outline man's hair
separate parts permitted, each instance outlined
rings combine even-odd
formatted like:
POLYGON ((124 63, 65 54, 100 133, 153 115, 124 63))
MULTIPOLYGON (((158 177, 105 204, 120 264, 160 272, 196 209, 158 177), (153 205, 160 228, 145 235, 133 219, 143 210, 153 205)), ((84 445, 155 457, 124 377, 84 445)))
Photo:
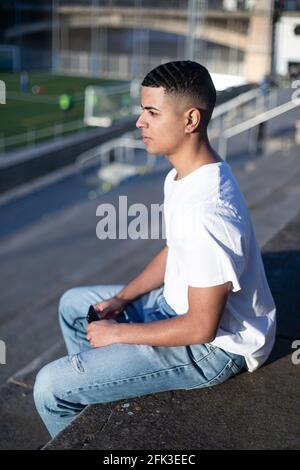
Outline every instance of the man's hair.
POLYGON ((210 75, 207 69, 199 63, 188 60, 186 61, 174 61, 159 65, 148 73, 143 80, 141 85, 147 87, 163 87, 166 94, 176 97, 182 97, 186 99, 189 105, 199 108, 202 113, 203 124, 207 126, 212 114, 216 101, 216 90, 210 75))

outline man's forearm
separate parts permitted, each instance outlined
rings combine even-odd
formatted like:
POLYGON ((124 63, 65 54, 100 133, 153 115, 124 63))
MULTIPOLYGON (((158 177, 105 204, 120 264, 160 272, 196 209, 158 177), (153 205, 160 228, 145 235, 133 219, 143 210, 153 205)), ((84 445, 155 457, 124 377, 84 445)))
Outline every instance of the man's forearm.
POLYGON ((199 325, 195 325, 193 321, 185 314, 170 319, 147 323, 133 323, 129 324, 123 323, 119 323, 112 326, 115 330, 116 343, 139 344, 157 346, 163 346, 167 347, 194 344, 209 342, 210 339, 203 336, 201 336, 199 325))
POLYGON ((166 245, 151 261, 141 273, 135 278, 125 287, 118 293, 116 297, 123 299, 129 300, 133 300, 139 296, 143 294, 159 287, 164 283, 164 279, 168 249, 166 245))

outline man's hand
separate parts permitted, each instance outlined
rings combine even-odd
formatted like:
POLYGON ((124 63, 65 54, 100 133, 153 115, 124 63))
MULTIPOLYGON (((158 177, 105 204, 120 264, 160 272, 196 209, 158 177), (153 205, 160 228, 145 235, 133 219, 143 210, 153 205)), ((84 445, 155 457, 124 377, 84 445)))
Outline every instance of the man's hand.
POLYGON ((87 333, 87 338, 93 348, 99 347, 106 346, 117 343, 117 339, 116 330, 115 326, 119 324, 114 320, 104 320, 100 321, 93 322, 87 325, 86 329, 87 333))
POLYGON ((129 302, 129 301, 124 299, 120 299, 117 297, 113 297, 111 298, 103 301, 94 305, 93 306, 95 310, 96 310, 98 314, 100 319, 107 319, 105 320, 113 319, 119 315, 123 311, 125 307, 129 302))

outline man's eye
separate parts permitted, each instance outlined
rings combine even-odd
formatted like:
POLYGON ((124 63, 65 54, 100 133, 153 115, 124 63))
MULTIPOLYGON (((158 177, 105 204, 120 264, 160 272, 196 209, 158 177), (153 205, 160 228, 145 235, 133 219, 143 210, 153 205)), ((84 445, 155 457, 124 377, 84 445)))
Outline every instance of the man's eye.
POLYGON ((151 111, 149 111, 149 112, 151 116, 155 116, 157 114, 151 111))

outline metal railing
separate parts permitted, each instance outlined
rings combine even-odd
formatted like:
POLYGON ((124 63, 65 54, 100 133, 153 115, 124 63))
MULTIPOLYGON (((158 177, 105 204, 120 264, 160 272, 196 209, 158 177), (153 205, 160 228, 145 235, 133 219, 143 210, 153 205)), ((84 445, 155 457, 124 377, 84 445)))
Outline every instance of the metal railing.
POLYGON ((5 137, 0 134, 0 154, 4 153, 8 148, 22 144, 25 144, 25 146, 31 146, 35 145, 37 141, 41 139, 45 139, 50 137, 54 139, 60 138, 65 133, 77 131, 85 129, 87 125, 83 122, 83 118, 78 120, 73 121, 66 123, 57 123, 51 126, 40 129, 32 129, 27 131, 27 132, 15 135, 9 137, 5 137))
POLYGON ((260 88, 257 87, 239 95, 236 97, 217 106, 214 110, 208 130, 210 138, 219 138, 221 134, 223 134, 226 129, 233 127, 236 123, 250 119, 250 118, 277 106, 279 98, 279 89, 272 89, 267 95, 262 95, 260 88))
POLYGON ((113 139, 85 152, 78 157, 75 162, 79 179, 84 185, 89 186, 102 192, 108 190, 129 176, 144 174, 151 171, 156 165, 157 159, 147 153, 144 145, 142 141, 137 139, 139 132, 136 130, 125 134, 119 138, 113 139), (145 156, 144 162, 139 154, 138 163, 137 164, 135 157, 135 150, 142 150, 145 156))
POLYGON ((239 95, 236 97, 217 106, 214 111, 212 116, 212 120, 218 118, 223 115, 242 105, 250 102, 253 100, 257 100, 259 96, 259 90, 260 89, 256 88, 248 91, 239 95))
POLYGON ((246 131, 249 131, 263 123, 268 121, 285 113, 294 109, 300 105, 300 98, 296 98, 289 101, 273 108, 269 110, 263 112, 256 116, 249 119, 248 120, 223 131, 219 136, 218 143, 218 152, 225 160, 227 157, 228 140, 233 137, 238 135, 246 131))

